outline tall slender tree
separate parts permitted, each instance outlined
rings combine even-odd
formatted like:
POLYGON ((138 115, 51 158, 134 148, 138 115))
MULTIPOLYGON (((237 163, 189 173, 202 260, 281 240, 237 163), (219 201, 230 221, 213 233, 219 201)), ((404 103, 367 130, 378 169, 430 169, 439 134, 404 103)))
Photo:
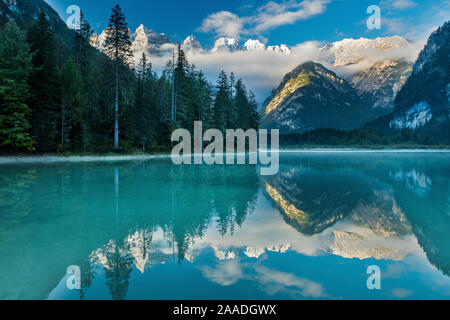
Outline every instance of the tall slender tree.
POLYGON ((249 111, 250 115, 249 128, 256 129, 254 130, 259 130, 260 124, 260 122, 258 110, 258 105, 255 94, 251 91, 250 90, 248 99, 249 103, 249 111))
POLYGON ((190 108, 190 80, 189 75, 190 67, 183 49, 182 49, 180 44, 178 44, 178 52, 177 59, 174 71, 175 102, 175 118, 177 126, 179 126, 188 129, 192 126, 193 128, 192 116, 190 108))
POLYGON ((31 111, 27 104, 27 99, 29 96, 29 89, 27 80, 32 70, 32 64, 30 50, 29 46, 26 41, 26 35, 14 22, 6 23, 6 25, 0 35, 0 147, 13 150, 26 149, 31 150, 34 146, 29 132, 31 127, 29 120, 31 111))
POLYGON ((89 23, 85 18, 83 13, 84 12, 80 11, 80 24, 79 29, 75 30, 74 43, 73 50, 74 48, 74 54, 76 58, 75 60, 81 71, 83 76, 86 77, 89 69, 90 53, 92 49, 89 42, 93 32, 89 23))
POLYGON ((231 98, 230 87, 227 75, 224 71, 221 71, 217 83, 216 88, 216 92, 214 100, 214 123, 215 127, 223 132, 228 128, 232 128, 229 126, 231 118, 230 116, 231 106, 231 98))
POLYGON ((156 116, 154 113, 153 88, 151 63, 148 62, 145 53, 143 53, 141 58, 137 67, 137 83, 135 95, 135 100, 133 114, 133 119, 134 135, 136 144, 142 147, 142 151, 146 152, 146 145, 151 138, 154 127, 154 122, 156 116))
POLYGON ((107 36, 105 42, 105 46, 106 54, 114 60, 115 76, 115 94, 114 117, 114 149, 119 149, 119 108, 120 82, 121 70, 125 67, 129 65, 131 56, 131 44, 129 32, 125 16, 120 6, 117 4, 112 10, 112 12, 107 30, 107 36))
POLYGON ((239 79, 235 84, 235 89, 234 87, 235 95, 234 102, 232 108, 232 112, 233 126, 238 128, 247 129, 249 128, 250 116, 249 111, 250 107, 249 106, 249 102, 246 88, 242 80, 243 79, 239 79))

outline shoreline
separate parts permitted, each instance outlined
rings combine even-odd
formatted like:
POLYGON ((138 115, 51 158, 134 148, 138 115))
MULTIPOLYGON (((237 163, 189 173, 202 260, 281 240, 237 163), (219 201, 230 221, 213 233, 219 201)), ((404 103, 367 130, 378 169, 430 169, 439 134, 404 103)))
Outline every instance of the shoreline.
MULTIPOLYGON (((142 155, 72 155, 57 155, 53 154, 31 155, 0 155, 0 165, 7 164, 22 164, 45 163, 72 163, 95 162, 106 162, 129 161, 143 161, 155 159, 171 158, 170 152, 166 154, 142 155)), ((305 148, 299 149, 291 148, 279 149, 279 153, 450 153, 450 148, 434 149, 435 148, 423 149, 419 148, 415 149, 411 149, 379 148, 375 149, 367 148, 305 148)))
POLYGON ((21 164, 44 163, 71 163, 94 162, 109 162, 120 161, 147 160, 170 157, 170 155, 162 155, 119 155, 109 156, 95 155, 77 156, 43 155, 36 155, 4 156, 0 156, 0 165, 5 164, 21 164))

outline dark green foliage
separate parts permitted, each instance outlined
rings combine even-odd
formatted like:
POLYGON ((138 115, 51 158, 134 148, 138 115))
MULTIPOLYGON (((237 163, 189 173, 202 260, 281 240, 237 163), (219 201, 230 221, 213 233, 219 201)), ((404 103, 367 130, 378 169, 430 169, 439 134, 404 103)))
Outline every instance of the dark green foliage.
POLYGON ((446 111, 448 103, 446 88, 450 81, 450 22, 447 22, 433 33, 430 37, 426 46, 419 56, 418 60, 414 67, 412 74, 400 91, 395 99, 396 113, 403 111, 424 100, 428 102, 437 112, 442 111, 446 111))
POLYGON ((30 133, 31 126, 29 120, 31 111, 27 104, 27 100, 29 96, 29 89, 27 81, 32 69, 31 56, 29 46, 26 42, 26 34, 14 23, 8 23, 0 34, 0 148, 7 150, 16 150, 25 149, 32 150, 33 145, 30 133))
POLYGON ((413 143, 424 145, 429 145, 433 144, 442 145, 450 145, 450 102, 449 98, 450 92, 450 22, 448 22, 432 33, 425 47, 420 54, 417 61, 414 66, 412 73, 396 97, 395 102, 395 108, 392 113, 369 123, 365 127, 366 129, 375 130, 378 136, 389 136, 392 141, 397 140, 400 138, 404 141, 409 140, 413 143), (425 103, 429 106, 432 116, 429 122, 412 130, 396 130, 390 126, 392 120, 397 117, 405 118, 406 113, 419 103, 425 103))
POLYGON ((231 128, 235 127, 240 128, 245 130, 252 129, 259 130, 259 116, 257 110, 257 103, 253 92, 248 93, 244 83, 241 78, 236 82, 234 91, 235 95, 233 99, 233 114, 232 116, 233 120, 231 128))
POLYGON ((232 110, 232 102, 231 104, 232 98, 228 78, 225 72, 222 71, 220 72, 216 87, 216 92, 214 102, 214 111, 213 124, 215 128, 223 132, 228 128, 232 128, 230 126, 232 110))
POLYGON ((112 10, 112 12, 107 30, 108 31, 107 36, 105 42, 105 52, 117 65, 121 62, 125 64, 129 64, 131 57, 131 49, 130 51, 131 43, 128 28, 125 16, 122 11, 120 6, 116 5, 112 10))
POLYGON ((358 147, 379 146, 390 146, 394 147, 399 146, 403 147, 414 146, 450 146, 450 127, 446 123, 443 131, 439 136, 437 131, 421 131, 408 129, 400 130, 378 131, 370 128, 366 128, 351 130, 319 129, 305 132, 301 134, 284 134, 280 135, 280 145, 283 147, 298 147, 321 146, 339 147, 352 146, 358 147))
POLYGON ((136 145, 141 146, 144 152, 147 144, 154 144, 154 135, 156 134, 154 131, 158 121, 159 115, 156 109, 154 95, 154 77, 151 64, 147 62, 146 54, 143 54, 137 68, 137 76, 134 108, 133 113, 133 118, 134 140, 136 145))
POLYGON ((128 152, 138 149, 145 151, 166 150, 171 146, 170 138, 173 128, 186 128, 192 132, 194 121, 203 121, 203 131, 211 128, 230 129, 241 127, 245 129, 258 127, 257 105, 253 93, 248 93, 242 80, 235 82, 233 74, 229 79, 223 71, 216 89, 208 80, 204 73, 188 62, 185 54, 179 45, 175 61, 169 62, 159 77, 152 71, 150 62, 144 54, 135 69, 130 67, 130 42, 126 20, 119 7, 115 6, 111 16, 105 54, 101 53, 90 46, 89 41, 92 32, 89 24, 81 13, 79 30, 71 31, 72 41, 61 41, 61 34, 54 29, 54 21, 50 23, 47 11, 41 13, 36 22, 29 27, 26 39, 18 27, 7 25, 1 35, 3 40, 0 44, 0 107, 0 137, 1 151, 13 151, 21 149, 36 150, 40 152, 70 151, 105 152, 116 150, 128 152), (116 135, 120 120, 120 146, 116 135))
POLYGON ((126 67, 129 65, 131 57, 131 42, 125 17, 118 3, 112 10, 112 12, 109 23, 107 28, 108 32, 105 42, 105 52, 114 62, 115 101, 114 138, 114 149, 119 149, 119 107, 121 96, 121 82, 122 78, 126 72, 126 67))
POLYGON ((84 124, 88 119, 88 105, 87 96, 85 93, 83 80, 80 73, 76 68, 75 64, 70 57, 66 62, 61 73, 61 85, 62 89, 61 100, 60 127, 61 146, 65 149, 71 148, 72 147, 78 150, 82 148, 82 143, 85 138, 84 135, 86 134, 84 124))
POLYGON ((89 69, 89 64, 93 49, 89 42, 93 32, 89 23, 85 18, 82 12, 80 12, 80 27, 75 33, 73 49, 76 63, 77 63, 83 75, 83 76, 87 76, 89 69))
POLYGON ((182 50, 180 44, 178 47, 178 52, 177 61, 174 70, 175 101, 175 110, 174 110, 176 127, 182 127, 188 129, 193 129, 193 121, 195 117, 193 110, 190 105, 190 91, 193 84, 190 72, 191 70, 183 50, 182 50))
POLYGON ((44 0, 14 0, 15 6, 9 6, 2 0, 0 3, 0 29, 9 21, 15 21, 23 30, 27 30, 32 27, 35 22, 38 18, 40 14, 44 13, 50 25, 51 29, 55 31, 56 41, 61 44, 66 46, 71 47, 73 43, 73 39, 74 31, 69 29, 64 21, 59 16, 57 12, 44 0))
POLYGON ((36 141, 37 150, 46 151, 56 150, 58 130, 57 123, 60 106, 60 87, 58 65, 57 47, 54 33, 44 13, 41 13, 37 21, 31 28, 28 33, 28 40, 30 44, 33 55, 33 71, 30 77, 29 83, 31 91, 31 96, 28 103, 32 111, 32 115, 31 120, 33 137, 36 141))

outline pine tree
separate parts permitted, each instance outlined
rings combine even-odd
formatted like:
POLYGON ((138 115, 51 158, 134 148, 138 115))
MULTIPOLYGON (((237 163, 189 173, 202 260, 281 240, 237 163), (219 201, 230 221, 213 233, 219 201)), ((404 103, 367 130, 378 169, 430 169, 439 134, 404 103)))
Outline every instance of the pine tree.
POLYGON ((112 13, 107 30, 107 36, 105 42, 106 54, 114 61, 115 77, 115 99, 114 112, 115 110, 114 119, 114 149, 119 149, 119 109, 120 81, 121 71, 124 67, 128 66, 131 55, 131 43, 127 25, 126 18, 118 4, 112 9, 112 13))
POLYGON ((193 115, 192 111, 190 107, 190 77, 190 67, 187 60, 184 52, 181 48, 180 43, 178 46, 178 51, 177 60, 174 71, 175 100, 175 114, 176 126, 182 127, 188 129, 193 128, 193 115))
POLYGON ((212 86, 208 81, 205 75, 202 71, 195 72, 195 85, 192 91, 192 95, 194 108, 196 116, 195 119, 203 122, 203 130, 213 128, 213 110, 212 105, 213 97, 213 90, 212 86))
POLYGON ((254 130, 259 130, 260 124, 258 109, 258 105, 255 94, 251 91, 249 93, 249 100, 248 98, 249 104, 249 111, 250 115, 249 128, 256 129, 254 130))
POLYGON ((230 114, 231 106, 231 102, 230 87, 226 73, 223 71, 220 72, 216 87, 216 92, 214 102, 214 124, 215 128, 220 130, 224 133, 231 121, 231 112, 230 114))
POLYGON ((233 108, 234 122, 235 128, 240 128, 245 130, 252 129, 259 130, 259 115, 257 111, 257 104, 255 96, 253 92, 248 93, 244 83, 241 78, 236 82, 235 89, 235 97, 233 103, 233 108))
POLYGON ((28 38, 33 56, 33 71, 29 79, 31 95, 29 101, 29 105, 32 110, 32 128, 33 136, 36 140, 38 149, 44 151, 52 151, 56 150, 58 127, 58 112, 60 108, 60 91, 57 53, 57 49, 54 32, 51 28, 44 12, 42 12, 35 23, 28 32, 28 38))
POLYGON ((156 139, 155 144, 166 145, 170 145, 170 130, 172 126, 172 115, 171 110, 172 106, 171 103, 172 87, 171 80, 172 78, 170 73, 165 70, 159 79, 155 82, 155 91, 154 95, 155 103, 155 108, 157 115, 155 119, 155 131, 159 134, 155 137, 156 139))
POLYGON ((111 111, 111 106, 114 105, 115 97, 115 92, 114 69, 113 62, 107 57, 103 55, 99 57, 98 65, 92 65, 89 73, 88 86, 91 91, 89 105, 90 103, 90 122, 91 142, 95 149, 95 151, 104 152, 109 151, 112 146, 110 143, 110 138, 114 128, 114 115, 111 111))
POLYGON ((6 24, 3 30, 0 34, 0 148, 16 150, 23 149, 33 150, 33 143, 29 131, 31 127, 29 122, 29 118, 31 111, 26 102, 29 95, 29 88, 27 83, 27 79, 32 71, 32 66, 30 50, 29 46, 26 41, 26 35, 15 23, 11 22, 6 24))
POLYGON ((249 111, 250 107, 249 106, 249 102, 246 88, 242 80, 243 79, 238 79, 235 85, 235 95, 233 107, 233 116, 235 129, 236 128, 246 129, 249 128, 250 116, 249 111))
POLYGON ((152 80, 152 74, 151 63, 148 63, 145 53, 143 53, 137 68, 137 82, 133 116, 134 135, 136 144, 141 147, 145 153, 146 145, 152 138, 152 132, 155 126, 155 121, 157 116, 155 110, 152 97, 152 89, 153 85, 152 80))
POLYGON ((80 27, 76 30, 74 38, 74 54, 76 58, 76 62, 79 67, 81 71, 83 76, 86 77, 89 69, 90 53, 92 49, 89 42, 93 32, 89 23, 85 18, 83 13, 84 12, 80 11, 80 27))
POLYGON ((74 61, 70 57, 66 62, 62 71, 61 80, 62 89, 60 126, 61 146, 70 146, 70 144, 78 149, 83 145, 84 135, 85 134, 84 123, 89 120, 88 117, 88 110, 87 97, 84 91, 84 84, 80 73, 76 68, 74 61))

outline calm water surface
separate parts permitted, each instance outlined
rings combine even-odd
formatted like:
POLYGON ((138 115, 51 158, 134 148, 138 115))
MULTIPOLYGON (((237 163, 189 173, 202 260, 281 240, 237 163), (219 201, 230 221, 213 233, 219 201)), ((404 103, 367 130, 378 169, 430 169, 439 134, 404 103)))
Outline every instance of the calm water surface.
POLYGON ((276 176, 262 177, 257 166, 173 166, 169 159, 138 162, 35 165, 0 165, 0 299, 386 299, 450 299, 450 153, 290 153, 281 155, 280 172, 276 176), (366 269, 372 264, 381 268, 381 290, 368 290, 366 269), (66 269, 73 264, 81 268, 81 290, 68 290, 66 269))

